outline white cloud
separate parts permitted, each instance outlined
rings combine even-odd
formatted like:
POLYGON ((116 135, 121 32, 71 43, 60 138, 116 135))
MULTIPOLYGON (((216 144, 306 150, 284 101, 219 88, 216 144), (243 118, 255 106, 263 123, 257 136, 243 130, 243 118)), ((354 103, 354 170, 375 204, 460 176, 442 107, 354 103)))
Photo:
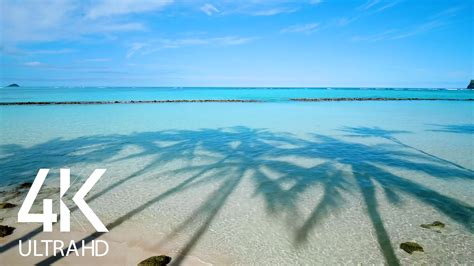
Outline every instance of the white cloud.
POLYGON ((310 34, 315 32, 319 28, 320 24, 318 23, 308 23, 310 24, 299 25, 295 25, 284 28, 279 32, 283 33, 301 33, 310 34))
POLYGON ((146 12, 160 9, 173 1, 171 0, 148 1, 142 0, 117 0, 110 2, 105 0, 98 2, 90 2, 75 0, 32 0, 30 1, 2 1, 0 12, 0 37, 3 51, 15 51, 15 47, 18 43, 37 42, 46 42, 50 41, 78 39, 86 35, 93 34, 100 34, 105 36, 111 33, 131 31, 141 31, 146 30, 146 26, 140 22, 134 21, 127 21, 127 18, 110 17, 113 15, 124 15, 128 13, 146 12), (110 6, 105 6, 108 2, 110 6))
POLYGON ((209 16, 213 15, 215 13, 219 13, 220 11, 214 6, 211 4, 207 3, 202 6, 201 6, 200 10, 207 14, 209 16))
POLYGON ((19 2, 9 1, 2 1, 2 9, 0 21, 0 25, 2 34, 2 43, 11 42, 32 41, 41 41, 55 38, 59 35, 63 34, 64 30, 63 23, 69 20, 69 17, 73 17, 73 10, 77 7, 73 1, 59 1, 46 0, 42 1, 19 2))
POLYGON ((101 0, 89 9, 86 15, 87 18, 94 19, 101 17, 105 17, 117 15, 121 15, 130 13, 134 13, 147 12, 159 10, 173 2, 173 0, 101 0))

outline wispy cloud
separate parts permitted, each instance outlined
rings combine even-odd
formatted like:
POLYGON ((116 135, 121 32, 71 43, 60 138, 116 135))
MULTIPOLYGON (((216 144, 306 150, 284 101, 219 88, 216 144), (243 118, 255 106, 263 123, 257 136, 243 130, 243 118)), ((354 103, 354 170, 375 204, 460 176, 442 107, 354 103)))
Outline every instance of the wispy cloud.
POLYGON ((363 4, 356 8, 359 10, 367 10, 376 5, 380 3, 380 0, 369 0, 367 1, 363 4))
POLYGON ((173 0, 110 0, 103 0, 95 2, 97 3, 88 10, 86 17, 91 19, 95 19, 101 17, 106 17, 125 14, 134 13, 149 12, 159 10, 173 2, 173 0))
POLYGON ((346 26, 362 18, 376 14, 394 7, 399 4, 403 0, 393 0, 389 1, 375 0, 369 0, 363 4, 359 6, 355 9, 356 15, 343 17, 337 19, 337 24, 340 26, 346 26))
POLYGON ((112 59, 110 58, 90 58, 86 59, 80 60, 80 62, 93 63, 109 62, 112 59))
POLYGON ((71 49, 65 48, 63 49, 59 49, 41 50, 30 50, 26 53, 33 55, 51 55, 64 54, 73 53, 77 51, 75 49, 71 49))
POLYGON ((24 65, 28 67, 38 67, 44 65, 44 64, 38 61, 32 61, 28 62, 25 62, 24 65))
POLYGON ((179 48, 187 46, 200 46, 204 45, 221 46, 229 46, 245 44, 254 39, 248 37, 230 36, 222 36, 224 37, 202 38, 195 38, 173 39, 162 39, 158 41, 158 42, 162 48, 179 48))
POLYGON ((371 35, 363 36, 357 35, 352 38, 353 41, 366 41, 373 42, 387 40, 393 40, 402 39, 422 34, 438 29, 442 28, 447 25, 451 23, 450 19, 456 15, 459 9, 458 7, 453 7, 442 11, 432 16, 426 21, 422 23, 408 27, 400 29, 392 29, 386 30, 382 32, 371 35))
POLYGON ((37 50, 33 50, 29 49, 29 50, 20 49, 16 47, 10 47, 0 46, 0 51, 1 53, 10 55, 15 56, 24 56, 45 55, 55 55, 73 53, 78 51, 74 49, 63 48, 65 49, 57 49, 37 50))
POLYGON ((319 23, 310 23, 308 24, 298 25, 294 25, 284 28, 279 31, 282 33, 300 33, 309 34, 313 33, 318 30, 318 29, 320 25, 319 23))
POLYGON ((126 58, 130 58, 136 53, 149 45, 148 43, 140 42, 133 42, 135 43, 131 43, 130 47, 127 53, 126 58))
POLYGON ((101 74, 110 74, 117 73, 115 74, 126 73, 122 70, 103 66, 98 67, 94 67, 82 64, 73 63, 69 64, 52 64, 36 61, 32 61, 28 62, 24 62, 21 66, 28 68, 35 68, 52 70, 56 71, 73 72, 92 73, 101 74))
POLYGON ((292 13, 297 11, 299 9, 297 8, 289 8, 281 7, 279 8, 275 8, 256 10, 251 12, 248 14, 255 16, 271 16, 288 13, 292 13))
POLYGON ((61 40, 79 39, 84 36, 95 34, 106 35, 112 33, 135 31, 142 31, 146 29, 145 25, 138 21, 129 21, 123 18, 118 18, 117 16, 132 13, 154 11, 159 10, 173 1, 169 0, 162 0, 158 1, 146 0, 131 0, 113 1, 107 0, 92 2, 85 1, 69 0, 58 1, 52 0, 33 0, 31 1, 2 1, 2 10, 0 18, 0 30, 2 33, 2 45, 6 48, 2 50, 15 50, 10 47, 14 47, 17 43, 40 42, 45 42, 61 40))
POLYGON ((126 58, 130 58, 137 54, 144 55, 156 52, 160 50, 167 49, 173 49, 194 46, 209 46, 222 47, 229 46, 242 45, 250 42, 255 39, 251 37, 229 36, 224 36, 222 37, 212 37, 206 38, 202 37, 198 38, 165 39, 160 39, 144 42, 137 42, 130 44, 129 49, 126 55, 126 58))
POLYGON ((207 14, 209 16, 213 15, 215 13, 219 13, 220 11, 214 6, 211 4, 208 3, 204 4, 204 5, 200 7, 200 10, 207 14))

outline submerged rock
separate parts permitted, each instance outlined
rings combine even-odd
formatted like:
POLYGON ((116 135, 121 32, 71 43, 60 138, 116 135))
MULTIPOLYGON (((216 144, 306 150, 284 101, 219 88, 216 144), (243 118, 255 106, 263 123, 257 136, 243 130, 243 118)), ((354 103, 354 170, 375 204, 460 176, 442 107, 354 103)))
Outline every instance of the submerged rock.
POLYGON ((417 251, 424 252, 424 251, 423 247, 418 244, 414 242, 405 242, 400 244, 400 248, 406 252, 410 254, 411 254, 415 251, 417 251))
POLYGON ((149 258, 138 263, 138 266, 163 266, 169 264, 171 261, 171 257, 163 255, 159 255, 161 256, 153 256, 149 258))
POLYGON ((5 202, 7 203, 0 203, 0 209, 4 209, 13 208, 17 206, 17 205, 11 203, 5 202))
POLYGON ((30 182, 24 182, 26 183, 22 183, 19 187, 19 189, 26 189, 31 187, 32 183, 30 182))
POLYGON ((19 85, 15 83, 11 84, 6 87, 19 87, 19 85))
POLYGON ((12 234, 15 229, 16 228, 8 226, 2 225, 0 225, 0 237, 4 237, 9 235, 12 234))
POLYGON ((439 221, 434 221, 433 223, 429 224, 423 224, 419 225, 423 228, 428 229, 435 229, 436 232, 442 232, 437 229, 441 229, 445 227, 445 224, 439 221))

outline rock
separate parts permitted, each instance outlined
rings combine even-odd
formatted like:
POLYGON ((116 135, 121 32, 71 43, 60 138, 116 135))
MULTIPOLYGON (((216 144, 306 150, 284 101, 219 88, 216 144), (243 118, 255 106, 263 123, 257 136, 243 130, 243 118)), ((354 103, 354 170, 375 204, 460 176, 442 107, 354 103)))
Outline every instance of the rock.
POLYGON ((419 225, 423 228, 428 229, 434 229, 436 230, 434 231, 439 232, 441 231, 435 229, 440 229, 441 229, 445 227, 445 224, 439 221, 434 221, 433 223, 429 224, 423 224, 419 225))
POLYGON ((11 203, 5 202, 7 203, 0 203, 0 209, 5 209, 12 208, 16 207, 16 205, 11 203))
POLYGON ((163 266, 169 264, 171 261, 171 257, 163 255, 159 255, 161 256, 153 256, 145 260, 141 261, 138 265, 139 266, 163 266))
POLYGON ((9 235, 12 234, 15 229, 16 228, 8 226, 2 225, 0 225, 0 237, 4 237, 9 235))
POLYGON ((467 89, 474 89, 474 80, 471 80, 469 86, 468 84, 467 89))
POLYGON ((8 87, 19 87, 19 85, 14 83, 7 86, 8 87))
POLYGON ((411 254, 415 251, 417 251, 424 252, 423 247, 418 244, 414 242, 405 242, 400 244, 400 248, 406 252, 410 254, 411 254))
POLYGON ((22 183, 19 187, 19 189, 26 189, 31 187, 32 183, 30 182, 24 182, 26 183, 22 183))

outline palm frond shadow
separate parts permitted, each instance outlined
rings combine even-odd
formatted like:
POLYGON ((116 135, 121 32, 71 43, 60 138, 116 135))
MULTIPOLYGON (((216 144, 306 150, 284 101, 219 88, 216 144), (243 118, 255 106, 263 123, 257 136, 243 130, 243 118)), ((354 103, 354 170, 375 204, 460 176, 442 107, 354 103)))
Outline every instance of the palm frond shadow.
POLYGON ((445 125, 433 124, 432 126, 436 127, 435 129, 431 129, 430 131, 439 132, 449 133, 466 134, 474 134, 474 124, 461 124, 455 125, 449 124, 451 125, 445 125))
MULTIPOLYGON (((436 209, 472 232, 474 211, 472 206, 436 191, 424 185, 390 172, 387 168, 396 168, 416 172, 432 178, 443 179, 462 179, 472 183, 473 176, 472 171, 408 146, 395 139, 392 135, 409 132, 396 131, 343 129, 353 135, 373 135, 391 140, 395 145, 377 144, 371 145, 348 141, 329 136, 314 134, 309 138, 301 138, 290 134, 276 133, 263 129, 255 129, 244 127, 191 130, 175 130, 135 133, 128 135, 93 136, 74 139, 55 139, 32 147, 10 146, 2 147, 8 155, 0 158, 0 168, 5 170, 6 180, 13 180, 16 176, 30 173, 44 166, 51 168, 90 162, 121 162, 142 157, 152 158, 145 166, 128 176, 117 180, 100 191, 88 197, 88 202, 99 200, 103 195, 145 174, 158 172, 162 165, 177 160, 186 161, 186 166, 168 173, 185 177, 177 180, 175 185, 133 209, 121 215, 107 225, 110 232, 127 220, 169 197, 183 193, 189 189, 212 183, 218 184, 217 189, 209 192, 209 196, 170 234, 158 242, 157 246, 186 230, 195 230, 173 263, 178 265, 194 248, 229 200, 229 196, 239 187, 244 179, 252 183, 254 188, 253 196, 263 199, 266 214, 279 219, 291 218, 296 227, 291 227, 289 231, 294 233, 294 243, 296 247, 307 244, 317 225, 330 214, 338 214, 346 203, 345 196, 351 194, 361 194, 365 204, 367 215, 377 236, 377 243, 387 263, 399 264, 382 217, 377 207, 376 186, 381 186, 389 202, 396 205, 403 205, 402 195, 414 198, 436 209), (316 187, 321 188, 323 192, 319 200, 309 215, 302 215, 300 211, 301 196, 316 187), (307 168, 291 160, 283 159, 292 156, 299 158, 317 159, 322 162, 307 168), (141 147, 140 152, 124 156, 119 154, 128 143, 141 147), (205 156, 208 163, 195 165, 191 162, 198 156, 205 156), (35 164, 23 165, 18 161, 27 162, 36 155, 35 164), (159 147, 156 142, 166 142, 171 144, 159 147), (277 177, 271 176, 269 172, 278 173, 277 177), (338 166, 346 166, 344 171, 338 166)), ((19 239, 26 240, 41 232, 39 229, 1 246, 0 251, 4 252, 17 244, 19 239)), ((61 259, 60 255, 44 259, 40 264, 50 264, 61 259)), ((102 233, 94 233, 83 239, 87 243, 99 237, 102 233)), ((161 173, 151 178, 156 179, 163 177, 161 173)))

